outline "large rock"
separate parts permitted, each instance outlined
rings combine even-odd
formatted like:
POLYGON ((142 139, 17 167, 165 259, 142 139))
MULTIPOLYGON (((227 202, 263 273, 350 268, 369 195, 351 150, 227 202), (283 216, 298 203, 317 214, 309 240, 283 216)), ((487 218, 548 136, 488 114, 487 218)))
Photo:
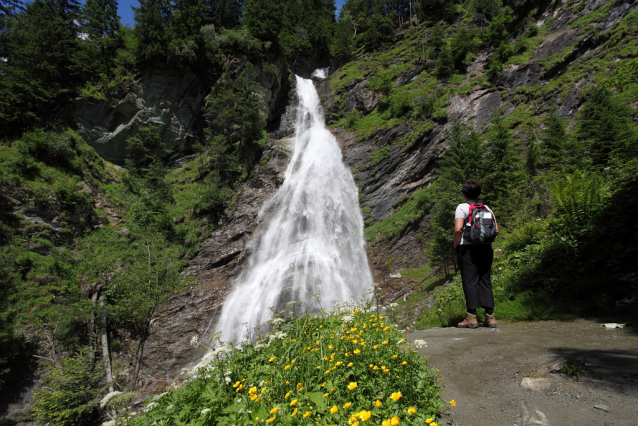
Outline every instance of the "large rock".
POLYGON ((73 115, 79 128, 78 132, 102 157, 109 161, 120 163, 125 159, 126 139, 135 135, 141 125, 150 123, 159 125, 162 139, 169 150, 178 151, 188 149, 194 138, 193 127, 201 104, 207 92, 207 86, 192 72, 180 72, 157 69, 146 72, 120 101, 108 102, 92 98, 83 98, 76 101, 73 110, 73 115))

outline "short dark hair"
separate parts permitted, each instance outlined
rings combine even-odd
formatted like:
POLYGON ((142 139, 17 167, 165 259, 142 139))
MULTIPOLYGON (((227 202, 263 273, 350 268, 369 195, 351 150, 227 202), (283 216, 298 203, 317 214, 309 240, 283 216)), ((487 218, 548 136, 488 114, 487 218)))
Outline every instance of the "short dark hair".
POLYGON ((462 189, 462 193, 466 195, 469 199, 475 199, 479 197, 481 193, 481 187, 478 183, 467 181, 463 183, 462 189))

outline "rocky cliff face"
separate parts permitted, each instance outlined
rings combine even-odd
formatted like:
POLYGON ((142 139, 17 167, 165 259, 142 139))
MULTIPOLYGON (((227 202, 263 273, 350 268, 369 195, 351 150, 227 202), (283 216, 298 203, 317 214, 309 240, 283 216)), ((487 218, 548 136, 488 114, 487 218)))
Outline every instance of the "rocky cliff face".
MULTIPOLYGON (((196 138, 196 125, 205 97, 212 88, 191 71, 181 72, 158 69, 145 71, 135 82, 128 81, 120 84, 113 94, 114 99, 110 101, 93 98, 81 98, 76 101, 72 111, 72 115, 77 125, 79 134, 106 160, 117 163, 123 163, 126 153, 126 140, 137 133, 140 126, 147 124, 159 125, 161 136, 167 148, 175 154, 189 150, 196 138)), ((278 61, 275 72, 268 72, 256 65, 253 70, 255 78, 260 87, 261 110, 268 122, 276 121, 276 116, 284 107, 288 88, 287 83, 288 71, 284 61, 278 61)), ((243 65, 238 61, 230 65, 237 67, 243 65)))

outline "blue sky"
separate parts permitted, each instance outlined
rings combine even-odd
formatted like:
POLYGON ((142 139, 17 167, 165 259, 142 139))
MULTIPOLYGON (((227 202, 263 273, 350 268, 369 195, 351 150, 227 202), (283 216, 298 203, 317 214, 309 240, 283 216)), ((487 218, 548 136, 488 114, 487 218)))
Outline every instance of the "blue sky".
MULTIPOLYGON (((132 6, 137 7, 139 3, 138 4, 138 0, 119 0, 119 7, 118 14, 121 18, 122 24, 132 27, 134 23, 132 6)), ((346 0, 334 0, 337 8, 337 17, 342 6, 346 0)))

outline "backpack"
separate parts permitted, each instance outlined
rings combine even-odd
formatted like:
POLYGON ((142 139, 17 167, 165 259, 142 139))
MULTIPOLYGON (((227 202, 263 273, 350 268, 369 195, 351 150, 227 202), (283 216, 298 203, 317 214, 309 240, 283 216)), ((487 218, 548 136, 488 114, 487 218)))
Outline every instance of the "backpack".
POLYGON ((469 206, 469 212, 467 220, 463 230, 463 240, 475 244, 490 244, 496 239, 496 227, 493 213, 488 209, 486 205, 479 203, 471 203, 469 206))

